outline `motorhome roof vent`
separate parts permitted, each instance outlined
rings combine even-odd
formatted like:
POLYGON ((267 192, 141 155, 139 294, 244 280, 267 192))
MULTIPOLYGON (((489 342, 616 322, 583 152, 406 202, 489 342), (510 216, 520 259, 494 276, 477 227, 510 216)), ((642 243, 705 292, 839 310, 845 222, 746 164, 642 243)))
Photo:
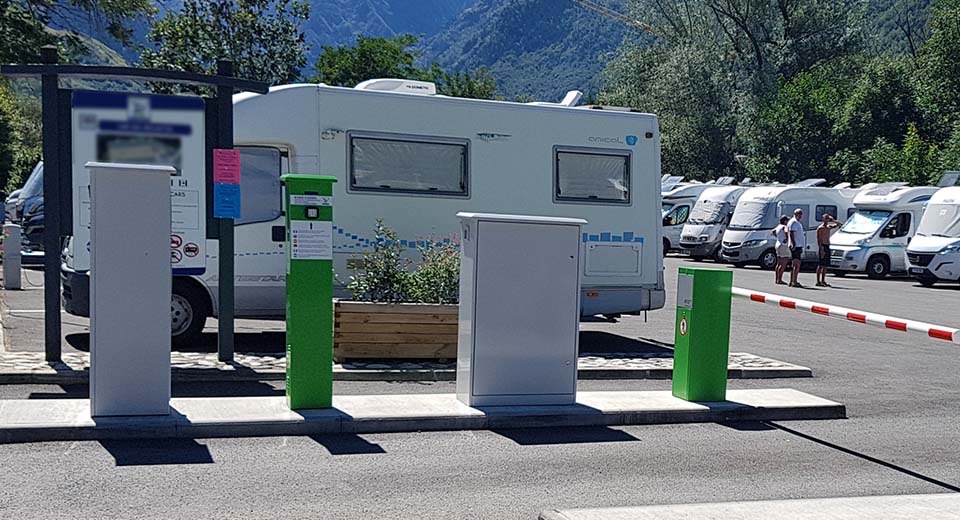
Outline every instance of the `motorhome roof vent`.
POLYGON ((888 182, 886 183, 881 183, 871 189, 869 192, 870 195, 881 196, 889 195, 898 189, 904 187, 909 184, 905 182, 888 182))
POLYGON ((839 189, 846 189, 851 187, 853 185, 849 182, 842 182, 837 184, 832 188, 839 189))
POLYGON ((437 92, 435 83, 430 82, 401 79, 371 79, 357 84, 354 89, 379 91, 402 92, 429 95, 435 95, 437 92))
POLYGON ((730 176, 724 176, 717 179, 716 182, 717 185, 732 185, 735 181, 734 177, 730 176))
POLYGON ((529 105, 548 106, 557 106, 574 107, 579 104, 583 96, 582 92, 578 90, 572 90, 567 92, 564 98, 559 103, 547 102, 530 102, 529 105))
POLYGON ((806 179, 801 181, 794 184, 794 186, 803 187, 815 187, 820 186, 826 183, 826 179, 818 178, 813 178, 811 179, 806 179))

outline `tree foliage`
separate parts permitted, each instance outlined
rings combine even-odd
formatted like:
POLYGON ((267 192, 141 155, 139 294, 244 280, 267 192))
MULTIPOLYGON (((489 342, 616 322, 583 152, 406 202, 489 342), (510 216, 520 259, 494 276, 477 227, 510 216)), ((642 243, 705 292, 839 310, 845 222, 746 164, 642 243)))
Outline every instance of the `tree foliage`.
POLYGON ((495 80, 488 70, 481 68, 468 72, 448 73, 435 63, 424 69, 416 65, 421 53, 413 48, 420 38, 407 34, 390 38, 358 36, 355 46, 324 46, 314 67, 316 74, 311 80, 331 85, 352 87, 368 79, 383 78, 398 78, 430 81, 437 84, 438 93, 449 96, 488 99, 494 96, 496 88, 495 80))
POLYGON ((58 43, 66 58, 82 53, 85 48, 84 41, 76 31, 61 31, 57 33, 48 30, 52 21, 57 20, 62 25, 80 26, 99 27, 123 44, 130 44, 133 22, 145 20, 157 11, 151 0, 0 0, 0 63, 38 62, 40 46, 58 43))
POLYGON ((184 0, 179 10, 169 12, 154 24, 147 36, 154 48, 142 51, 141 59, 145 67, 207 73, 214 73, 217 59, 231 59, 234 64, 234 74, 238 77, 263 81, 273 84, 289 83, 297 80, 306 62, 307 45, 302 25, 309 15, 309 3, 296 0, 184 0))
POLYGON ((656 40, 652 45, 626 41, 608 67, 603 101, 656 112, 661 121, 664 172, 691 178, 711 178, 732 173, 759 179, 791 182, 810 177, 823 177, 832 182, 851 181, 902 180, 913 183, 935 182, 943 170, 960 161, 960 0, 932 0, 928 23, 921 5, 888 5, 893 29, 903 33, 905 51, 899 54, 881 51, 861 29, 865 27, 863 3, 848 0, 634 0, 633 16, 651 23, 656 40))
POLYGON ((8 193, 20 187, 35 164, 41 157, 40 129, 38 124, 33 124, 40 121, 39 103, 31 99, 24 100, 17 97, 11 90, 6 80, 0 80, 0 188, 8 193))

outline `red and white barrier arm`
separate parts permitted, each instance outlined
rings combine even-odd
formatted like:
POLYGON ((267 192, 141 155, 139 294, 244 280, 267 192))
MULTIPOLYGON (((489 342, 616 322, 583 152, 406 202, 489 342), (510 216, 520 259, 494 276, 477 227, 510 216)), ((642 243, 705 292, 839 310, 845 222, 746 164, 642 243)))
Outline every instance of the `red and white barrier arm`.
POLYGON ((756 303, 764 303, 784 308, 805 311, 821 315, 898 331, 919 333, 931 338, 949 341, 960 345, 960 329, 909 320, 858 310, 813 302, 745 289, 733 287, 732 292, 733 296, 743 298, 756 303))

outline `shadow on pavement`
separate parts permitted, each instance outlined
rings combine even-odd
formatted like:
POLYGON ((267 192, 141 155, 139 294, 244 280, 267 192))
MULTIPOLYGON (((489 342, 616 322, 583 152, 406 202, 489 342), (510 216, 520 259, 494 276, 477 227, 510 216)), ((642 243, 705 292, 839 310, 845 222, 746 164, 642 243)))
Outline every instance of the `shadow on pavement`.
POLYGON ((724 421, 716 423, 716 424, 739 431, 775 431, 776 429, 765 422, 759 421, 724 421))
POLYGON ((637 442, 641 440, 626 432, 607 427, 570 427, 566 428, 541 428, 519 429, 498 429, 490 430, 494 433, 509 439, 522 446, 601 443, 616 442, 637 442))
POLYGON ((633 338, 600 331, 581 331, 580 335, 579 348, 581 355, 587 353, 629 353, 658 354, 669 357, 673 356, 673 349, 669 345, 642 338, 633 338))
POLYGON ((882 460, 830 442, 796 430, 771 422, 763 423, 775 429, 841 452, 893 470, 954 492, 960 492, 960 486, 945 482, 916 472, 890 462, 882 460))
POLYGON ((173 465, 192 464, 207 464, 215 463, 207 447, 191 439, 132 439, 130 440, 102 440, 98 442, 114 457, 117 466, 173 465))
POLYGON ((378 444, 372 443, 363 438, 358 435, 352 434, 317 434, 308 437, 321 445, 332 455, 351 455, 374 454, 383 454, 387 452, 378 444))
MULTIPOLYGON (((285 352, 285 333, 280 331, 265 331, 253 333, 239 332, 235 333, 235 353, 278 353, 285 352)), ((199 343, 188 347, 178 346, 173 349, 180 352, 188 352, 211 353, 217 351, 217 333, 204 333, 199 343)), ((84 352, 90 352, 90 333, 76 333, 68 334, 65 338, 68 344, 75 349, 84 352)))
MULTIPOLYGON (((265 382, 245 381, 201 382, 172 382, 172 397, 232 397, 255 396, 281 396, 285 394, 285 389, 275 387, 265 382)), ((85 399, 89 397, 89 390, 87 384, 74 384, 70 385, 58 385, 62 392, 32 392, 26 397, 30 399, 85 399)))

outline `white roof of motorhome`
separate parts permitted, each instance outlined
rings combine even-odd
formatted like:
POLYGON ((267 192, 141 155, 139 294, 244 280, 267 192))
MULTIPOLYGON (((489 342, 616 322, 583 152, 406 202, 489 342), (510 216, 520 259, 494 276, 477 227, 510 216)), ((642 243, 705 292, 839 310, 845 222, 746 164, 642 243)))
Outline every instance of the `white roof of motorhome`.
POLYGON ((695 183, 682 183, 672 186, 668 186, 668 191, 662 191, 662 198, 665 199, 670 198, 693 197, 697 197, 705 190, 716 186, 711 184, 695 183))
POLYGON ((728 201, 732 199, 738 198, 739 194, 748 188, 742 186, 722 185, 720 186, 711 186, 705 190, 703 192, 700 196, 700 200, 709 200, 728 201))
POLYGON ((768 186, 754 187, 747 190, 741 197, 742 201, 752 200, 761 201, 771 201, 779 198, 789 193, 795 192, 811 195, 829 193, 835 193, 847 198, 853 199, 860 189, 840 189, 825 187, 807 187, 792 185, 785 186, 768 186))
POLYGON ((857 194, 854 199, 854 203, 857 207, 884 208, 890 206, 901 206, 909 204, 915 204, 924 203, 930 199, 933 194, 937 192, 939 188, 927 186, 923 187, 893 186, 881 186, 876 188, 865 190, 857 194))
POLYGON ((929 202, 931 203, 946 204, 960 204, 960 186, 955 186, 953 187, 947 187, 939 189, 931 198, 929 202))
MULTIPOLYGON (((343 94, 354 94, 368 98, 372 96, 389 96, 398 99, 430 99, 438 103, 457 104, 466 104, 507 107, 512 109, 537 110, 555 110, 574 111, 581 113, 603 114, 608 117, 630 117, 634 118, 641 116, 657 118, 655 114, 617 110, 601 110, 589 105, 566 106, 560 103, 541 102, 537 103, 525 103, 506 101, 454 97, 427 94, 406 90, 381 90, 365 88, 352 88, 331 86, 321 83, 299 83, 271 87, 267 95, 285 91, 302 91, 305 95, 311 92, 335 92, 343 94)), ((265 95, 249 92, 241 92, 233 96, 232 100, 234 104, 258 98, 265 95)), ((393 80, 379 79, 375 82, 395 81, 393 80)), ((404 85, 424 82, 410 82, 404 81, 404 85)))

